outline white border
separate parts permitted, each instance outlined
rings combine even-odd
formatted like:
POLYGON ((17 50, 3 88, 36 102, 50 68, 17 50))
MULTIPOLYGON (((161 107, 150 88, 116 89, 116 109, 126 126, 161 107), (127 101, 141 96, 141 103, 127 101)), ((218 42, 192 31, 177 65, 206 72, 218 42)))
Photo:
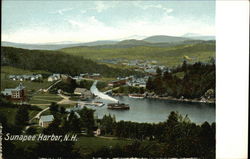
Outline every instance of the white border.
POLYGON ((216 41, 217 39, 216 52, 216 93, 216 138, 217 142, 216 147, 216 158, 221 159, 247 159, 248 129, 248 96, 249 58, 249 2, 245 0, 226 1, 218 0, 216 3, 216 41))

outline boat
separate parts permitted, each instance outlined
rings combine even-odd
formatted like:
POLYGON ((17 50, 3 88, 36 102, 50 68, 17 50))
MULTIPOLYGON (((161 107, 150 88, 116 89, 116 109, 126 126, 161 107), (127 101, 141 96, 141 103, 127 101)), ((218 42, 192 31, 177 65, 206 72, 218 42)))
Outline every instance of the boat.
POLYGON ((126 110, 130 109, 129 105, 124 103, 118 103, 120 102, 116 103, 108 103, 108 108, 107 106, 108 109, 119 110, 126 110))
POLYGON ((129 94, 128 96, 131 98, 135 98, 140 99, 145 98, 145 95, 143 94, 129 94))
POLYGON ((97 101, 96 103, 95 101, 95 105, 99 107, 101 107, 105 105, 103 102, 101 102, 97 101))

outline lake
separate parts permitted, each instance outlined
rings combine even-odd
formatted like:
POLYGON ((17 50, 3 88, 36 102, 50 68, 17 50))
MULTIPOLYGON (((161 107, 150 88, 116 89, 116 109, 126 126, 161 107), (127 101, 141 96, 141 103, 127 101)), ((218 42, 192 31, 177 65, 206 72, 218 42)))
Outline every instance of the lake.
POLYGON ((89 108, 96 110, 94 114, 98 116, 98 118, 102 118, 106 113, 106 115, 110 114, 115 116, 117 121, 121 120, 137 122, 141 122, 156 123, 165 121, 168 117, 169 113, 173 111, 177 111, 184 116, 187 115, 193 123, 194 122, 200 124, 206 121, 210 123, 215 122, 215 104, 197 103, 190 103, 184 102, 174 101, 159 99, 151 99, 147 98, 139 99, 131 98, 127 96, 121 96, 111 97, 99 91, 96 87, 97 81, 95 81, 90 89, 93 94, 100 98, 93 101, 101 101, 105 103, 105 106, 99 107, 89 106, 89 108), (130 108, 129 110, 115 110, 107 109, 107 103, 117 102, 129 104, 130 108))
POLYGON ((148 98, 140 99, 136 99, 125 96, 113 97, 121 102, 129 104, 131 110, 113 110, 107 109, 107 103, 113 102, 109 100, 99 99, 97 100, 104 102, 106 106, 100 107, 88 107, 96 110, 95 113, 98 117, 98 118, 102 118, 105 114, 115 115, 117 121, 121 120, 138 122, 142 122, 155 123, 162 122, 166 120, 171 111, 177 111, 184 116, 187 115, 193 123, 194 122, 200 124, 206 121, 210 123, 215 122, 215 104, 195 103, 190 103, 173 101, 158 99, 146 99, 148 98))

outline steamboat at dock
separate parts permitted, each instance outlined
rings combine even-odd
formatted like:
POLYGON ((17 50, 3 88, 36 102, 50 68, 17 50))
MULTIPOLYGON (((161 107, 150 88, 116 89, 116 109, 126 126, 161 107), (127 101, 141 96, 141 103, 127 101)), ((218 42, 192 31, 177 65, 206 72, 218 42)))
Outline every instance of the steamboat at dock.
POLYGON ((119 110, 129 110, 130 109, 129 104, 121 103, 117 102, 119 103, 109 103, 107 104, 108 108, 107 106, 108 109, 119 110))

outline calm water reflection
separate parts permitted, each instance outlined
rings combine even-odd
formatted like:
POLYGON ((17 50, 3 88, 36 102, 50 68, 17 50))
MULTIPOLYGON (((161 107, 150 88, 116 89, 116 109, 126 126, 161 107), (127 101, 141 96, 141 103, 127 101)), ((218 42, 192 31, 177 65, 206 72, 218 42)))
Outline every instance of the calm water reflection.
MULTIPOLYGON (((195 103, 185 103, 181 102, 169 101, 157 99, 134 99, 126 96, 124 97, 113 97, 115 98, 121 102, 130 104, 130 110, 113 110, 107 109, 107 105, 106 105, 102 107, 91 107, 91 108, 96 110, 95 112, 99 119, 100 118, 101 118, 106 114, 116 115, 116 120, 122 120, 140 122, 145 122, 154 123, 161 122, 166 120, 171 111, 177 111, 183 115, 184 116, 187 114, 191 120, 192 121, 199 124, 204 122, 207 121, 211 123, 215 121, 215 105, 213 104, 195 103)), ((110 103, 110 101, 109 101, 101 99, 98 101, 101 101, 105 103, 110 103)))

